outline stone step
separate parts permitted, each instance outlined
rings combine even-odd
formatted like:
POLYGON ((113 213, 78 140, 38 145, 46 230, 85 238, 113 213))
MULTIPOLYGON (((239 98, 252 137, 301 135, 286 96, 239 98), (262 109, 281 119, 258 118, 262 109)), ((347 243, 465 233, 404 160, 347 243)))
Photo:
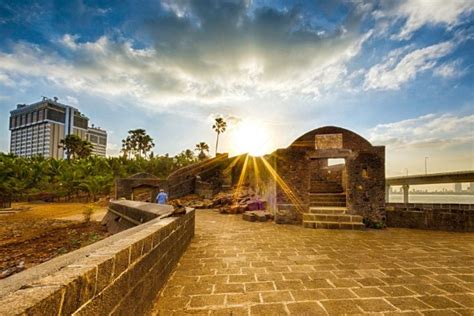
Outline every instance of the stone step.
POLYGON ((328 201, 317 201, 319 202, 314 201, 310 201, 310 207, 342 207, 346 206, 346 202, 328 201))
POLYGON ((338 229, 359 230, 364 230, 366 226, 362 223, 348 222, 330 222, 310 221, 303 221, 303 227, 307 228, 324 229, 338 229))
POLYGON ((309 213, 316 214, 345 214, 347 210, 347 208, 345 207, 332 207, 325 206, 321 207, 310 207, 309 209, 309 213))
POLYGON ((339 214, 320 214, 307 213, 303 214, 303 221, 308 221, 329 222, 345 222, 358 223, 362 223, 362 216, 357 215, 339 214))
POLYGON ((345 202, 346 200, 346 195, 343 193, 309 193, 310 201, 319 202, 328 201, 341 202, 345 202))
POLYGON ((310 184, 310 191, 313 192, 318 193, 316 192, 325 193, 342 193, 343 191, 342 186, 338 183, 334 182, 320 181, 316 181, 312 180, 310 184))

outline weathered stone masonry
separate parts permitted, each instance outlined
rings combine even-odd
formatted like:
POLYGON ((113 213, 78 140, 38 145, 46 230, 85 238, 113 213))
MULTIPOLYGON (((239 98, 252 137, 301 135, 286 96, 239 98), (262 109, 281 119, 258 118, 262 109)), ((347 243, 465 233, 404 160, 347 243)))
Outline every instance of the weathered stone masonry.
MULTIPOLYGON (((190 210, 182 217, 171 217, 163 219, 155 219, 112 236, 88 247, 55 259, 19 274, 10 293, 2 293, 0 300, 0 315, 105 315, 110 313, 124 315, 143 315, 149 312, 156 297, 168 278, 170 273, 189 244, 194 234, 194 210, 190 210), (64 266, 58 265, 58 261, 66 262, 64 266), (18 282, 28 280, 24 285, 18 282), (37 273, 36 277, 28 274, 37 273)), ((115 203, 123 203, 128 201, 118 201, 115 203)))
POLYGON ((288 148, 277 150, 271 157, 277 173, 291 190, 294 196, 290 196, 280 185, 276 186, 277 202, 277 212, 283 213, 283 221, 301 223, 301 209, 306 210, 311 206, 311 193, 322 194, 345 194, 345 200, 342 206, 347 206, 347 214, 360 215, 369 221, 380 222, 386 218, 384 210, 385 204, 384 196, 385 176, 385 146, 372 146, 367 140, 352 132, 339 127, 327 126, 310 131, 293 142, 288 148), (332 158, 345 160, 345 165, 339 166, 328 166, 328 160, 332 158))

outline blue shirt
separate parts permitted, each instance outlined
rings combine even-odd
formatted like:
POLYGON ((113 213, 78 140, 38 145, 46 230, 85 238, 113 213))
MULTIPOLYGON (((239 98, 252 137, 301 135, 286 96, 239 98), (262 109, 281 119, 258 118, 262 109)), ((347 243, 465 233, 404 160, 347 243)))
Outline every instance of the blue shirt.
POLYGON ((168 198, 168 197, 167 193, 163 192, 161 192, 157 195, 156 199, 156 203, 161 204, 165 204, 167 202, 168 198))

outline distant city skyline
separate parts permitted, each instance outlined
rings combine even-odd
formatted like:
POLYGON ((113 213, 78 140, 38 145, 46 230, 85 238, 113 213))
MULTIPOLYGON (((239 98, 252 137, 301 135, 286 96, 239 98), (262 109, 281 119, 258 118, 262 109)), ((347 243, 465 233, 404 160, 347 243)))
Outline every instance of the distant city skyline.
POLYGON ((425 1, 407 0, 391 2, 365 1, 184 1, 143 1, 138 5, 131 1, 93 3, 85 1, 70 1, 60 4, 47 1, 2 1, 0 7, 0 151, 9 152, 9 111, 19 103, 34 103, 44 95, 79 108, 109 133, 108 155, 118 155, 122 140, 130 129, 144 128, 156 142, 155 153, 173 155, 202 141, 209 144, 213 153, 215 134, 211 127, 213 119, 221 114, 228 122, 228 129, 221 137, 219 150, 236 154, 243 149, 235 145, 239 128, 257 126, 256 132, 265 132, 261 145, 263 151, 270 153, 275 149, 287 146, 298 136, 319 126, 334 125, 353 130, 376 145, 386 145, 386 176, 424 173, 426 156, 428 172, 436 172, 474 169, 474 31, 474 1, 425 1))
POLYGON ((61 143, 68 135, 76 135, 81 139, 89 142, 92 146, 92 155, 105 157, 107 144, 107 132, 97 127, 93 124, 89 125, 89 118, 87 117, 76 108, 59 102, 57 96, 52 99, 43 96, 41 101, 30 104, 17 104, 16 108, 10 111, 9 125, 10 135, 10 152, 18 156, 23 157, 44 156, 42 157, 61 159, 66 158, 66 153, 61 143))

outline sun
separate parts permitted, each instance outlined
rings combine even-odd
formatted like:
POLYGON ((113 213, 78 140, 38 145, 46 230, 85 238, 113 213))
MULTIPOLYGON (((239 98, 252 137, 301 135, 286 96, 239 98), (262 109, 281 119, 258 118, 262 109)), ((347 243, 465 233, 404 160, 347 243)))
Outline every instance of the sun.
POLYGON ((263 123, 255 120, 242 120, 232 131, 232 144, 233 150, 238 154, 247 153, 253 156, 261 156, 267 153, 269 149, 270 145, 270 137, 269 133, 267 129, 263 123))

